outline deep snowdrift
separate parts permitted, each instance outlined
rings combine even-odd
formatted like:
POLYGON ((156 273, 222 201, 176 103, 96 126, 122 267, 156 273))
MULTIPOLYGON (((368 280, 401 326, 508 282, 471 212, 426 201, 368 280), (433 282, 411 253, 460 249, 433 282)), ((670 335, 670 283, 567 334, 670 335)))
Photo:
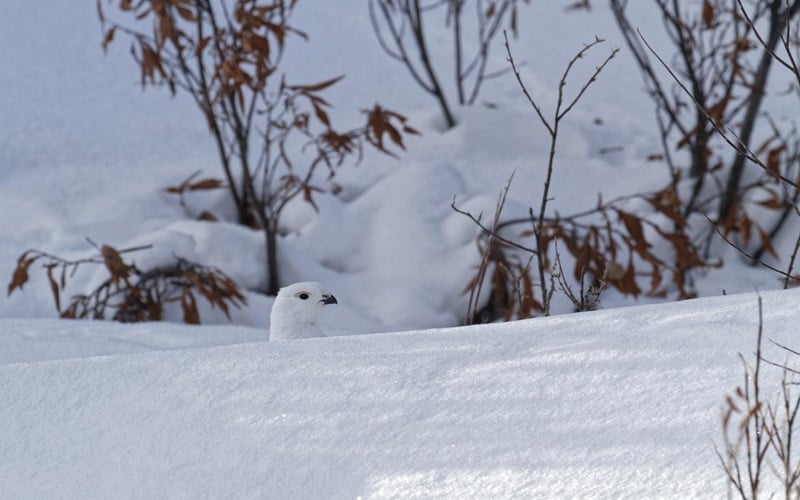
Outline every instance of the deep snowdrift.
MULTIPOLYGON (((757 296, 749 294, 465 328, 168 351, 0 365, 3 404, 0 410, 0 483, 6 498, 405 498, 443 496, 454 498, 721 498, 726 486, 711 444, 718 439, 723 395, 741 380, 737 351, 749 356, 754 349, 757 321, 757 296)), ((122 326, 103 323, 0 320, 3 343, 37 342, 51 334, 70 337, 90 355, 99 352, 93 342, 106 342, 107 352, 128 351, 114 339, 142 337, 153 348, 173 348, 173 324, 122 326)), ((790 343, 800 316, 797 291, 764 293, 765 336, 790 343)), ((256 335, 255 329, 203 327, 198 346, 222 334, 256 335)))

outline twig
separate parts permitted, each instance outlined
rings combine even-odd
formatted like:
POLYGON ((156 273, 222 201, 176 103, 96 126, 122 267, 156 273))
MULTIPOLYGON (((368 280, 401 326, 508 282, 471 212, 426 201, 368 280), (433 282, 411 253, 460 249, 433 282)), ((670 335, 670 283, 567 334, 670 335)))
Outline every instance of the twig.
POLYGON ((705 212, 702 212, 705 217, 711 224, 717 234, 727 243, 745 257, 753 262, 757 263, 766 268, 775 272, 788 279, 797 280, 798 276, 793 276, 757 258, 746 251, 729 239, 722 231, 717 224, 715 224, 705 212))
POLYGON ((482 254, 478 272, 470 289, 470 296, 466 313, 465 324, 470 324, 477 311, 477 305, 480 298, 483 285, 488 267, 489 259, 493 250, 494 239, 498 239, 502 241, 507 241, 496 235, 497 228, 510 186, 514 176, 514 172, 512 172, 504 188, 498 197, 491 230, 485 228, 480 222, 479 218, 473 217, 470 213, 462 211, 455 207, 455 196, 451 206, 456 212, 467 216, 480 227, 489 235, 484 250, 482 254))
POLYGON ((555 133, 554 132, 548 121, 544 116, 540 108, 528 91, 522 79, 519 71, 511 54, 510 48, 506 31, 504 30, 505 47, 507 52, 507 59, 511 66, 518 83, 528 101, 536 112, 540 120, 551 136, 555 133))
POLYGON ((704 114, 716 132, 739 154, 760 167, 771 175, 796 188, 800 189, 800 185, 795 182, 776 172, 771 171, 741 140, 728 126, 724 128, 718 125, 707 109, 698 102, 690 91, 669 66, 658 54, 647 41, 643 34, 637 28, 637 32, 645 45, 661 64, 684 92, 692 101, 697 108, 704 114), (730 138, 729 134, 736 138, 737 142, 730 138))
POLYGON ((538 252, 537 257, 539 280, 542 293, 544 313, 548 315, 550 311, 550 304, 549 299, 552 295, 552 291, 548 293, 545 275, 546 270, 545 253, 542 233, 546 217, 547 207, 550 200, 550 189, 554 168, 554 163, 558 138, 559 127, 562 120, 573 108, 613 57, 619 52, 615 48, 582 86, 576 95, 567 106, 563 108, 564 98, 564 92, 567 78, 577 60, 582 58, 594 46, 604 41, 596 36, 594 41, 584 46, 568 63, 562 75, 558 85, 556 109, 554 113, 552 122, 545 117, 540 107, 528 91, 516 66, 510 47, 506 30, 504 33, 504 38, 507 57, 521 90, 535 111, 541 122, 550 135, 550 146, 547 167, 538 216, 534 215, 533 208, 529 209, 529 214, 538 252))
POLYGON ((487 235, 507 245, 532 254, 537 255, 538 251, 515 242, 498 234, 498 229, 486 227, 481 221, 481 216, 476 217, 471 213, 461 209, 456 206, 456 197, 454 196, 451 202, 451 208, 456 212, 467 217, 471 220, 487 235))

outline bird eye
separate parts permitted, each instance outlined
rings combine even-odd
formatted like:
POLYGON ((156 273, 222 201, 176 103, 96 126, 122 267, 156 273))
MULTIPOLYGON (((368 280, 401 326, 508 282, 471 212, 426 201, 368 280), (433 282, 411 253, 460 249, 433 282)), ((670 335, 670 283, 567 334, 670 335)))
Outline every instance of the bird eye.
POLYGON ((297 296, 302 300, 307 300, 309 298, 309 294, 305 293, 301 293, 297 296))

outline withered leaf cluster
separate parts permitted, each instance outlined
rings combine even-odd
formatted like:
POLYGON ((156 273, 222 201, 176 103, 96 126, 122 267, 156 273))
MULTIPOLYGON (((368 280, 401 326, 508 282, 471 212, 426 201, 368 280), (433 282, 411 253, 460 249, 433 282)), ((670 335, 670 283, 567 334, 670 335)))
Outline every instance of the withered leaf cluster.
POLYGON ((61 318, 76 319, 111 319, 122 322, 157 321, 163 319, 164 307, 171 303, 179 303, 185 323, 199 324, 201 319, 197 306, 197 296, 201 297, 214 308, 218 308, 230 319, 230 307, 239 308, 246 303, 246 298, 231 279, 218 269, 193 263, 179 257, 172 266, 143 271, 123 259, 122 254, 143 248, 120 250, 108 245, 101 245, 99 256, 78 260, 68 260, 36 250, 29 250, 20 255, 8 289, 8 295, 19 289, 29 280, 28 270, 34 262, 41 260, 50 285, 56 309, 61 318), (73 294, 66 305, 62 310, 62 293, 66 288, 68 280, 82 264, 102 264, 110 276, 88 294, 73 294))

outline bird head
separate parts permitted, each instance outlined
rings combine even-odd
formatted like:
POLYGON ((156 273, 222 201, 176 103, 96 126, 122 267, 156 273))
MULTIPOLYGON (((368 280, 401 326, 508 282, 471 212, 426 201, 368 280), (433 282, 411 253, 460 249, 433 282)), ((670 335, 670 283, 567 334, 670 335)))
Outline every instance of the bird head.
POLYGON ((321 312, 326 305, 338 303, 336 298, 319 283, 313 282, 300 282, 281 288, 275 299, 270 316, 270 340, 277 340, 325 336, 317 326, 316 322, 321 312))

